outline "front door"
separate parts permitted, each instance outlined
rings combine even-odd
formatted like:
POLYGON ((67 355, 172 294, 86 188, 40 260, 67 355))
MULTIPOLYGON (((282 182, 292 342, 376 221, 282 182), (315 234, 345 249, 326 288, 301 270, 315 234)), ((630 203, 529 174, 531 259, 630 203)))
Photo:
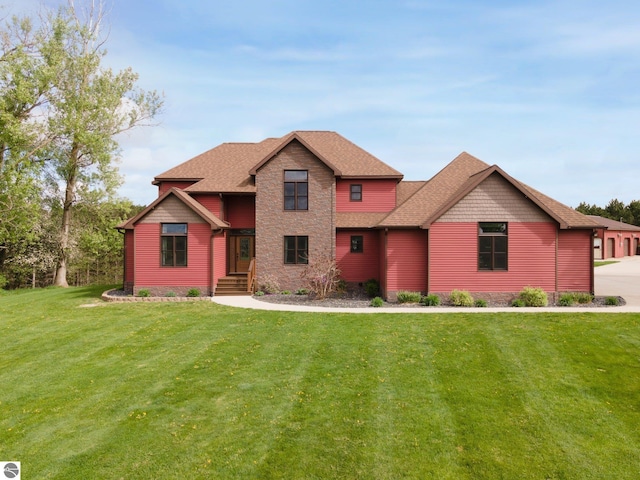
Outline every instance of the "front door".
POLYGON ((233 272, 247 272, 249 268, 251 260, 254 255, 254 236, 236 236, 232 238, 232 252, 233 258, 231 264, 233 272))

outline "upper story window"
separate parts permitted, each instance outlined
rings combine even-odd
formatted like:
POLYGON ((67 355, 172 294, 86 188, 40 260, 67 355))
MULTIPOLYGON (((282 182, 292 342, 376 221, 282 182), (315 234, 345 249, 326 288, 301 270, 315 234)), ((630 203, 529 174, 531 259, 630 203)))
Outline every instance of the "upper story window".
POLYGON ((508 224, 505 222, 487 222, 485 223, 479 223, 478 230, 478 270, 508 270, 508 224))
POLYGON ((161 265, 170 267, 187 266, 187 223, 168 223, 161 225, 161 265))
POLYGON ((357 202, 362 201, 362 184, 351 184, 350 187, 350 201, 357 202))
POLYGON ((308 210, 308 172, 305 170, 285 170, 284 175, 284 210, 308 210))

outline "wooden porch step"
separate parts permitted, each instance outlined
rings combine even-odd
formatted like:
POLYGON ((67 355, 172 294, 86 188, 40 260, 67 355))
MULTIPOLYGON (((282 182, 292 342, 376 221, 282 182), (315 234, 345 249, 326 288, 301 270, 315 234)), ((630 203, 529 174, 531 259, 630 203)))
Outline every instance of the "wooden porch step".
POLYGON ((234 275, 220 278, 215 291, 215 296, 246 295, 250 295, 250 292, 247 292, 247 275, 234 275))

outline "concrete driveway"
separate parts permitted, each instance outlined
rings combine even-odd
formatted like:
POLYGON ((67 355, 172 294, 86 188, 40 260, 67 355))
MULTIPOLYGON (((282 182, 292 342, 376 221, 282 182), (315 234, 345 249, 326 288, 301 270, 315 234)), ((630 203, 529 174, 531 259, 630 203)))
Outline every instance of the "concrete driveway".
POLYGON ((640 307, 640 256, 630 256, 616 259, 610 259, 618 262, 612 264, 596 267, 594 271, 595 279, 595 294, 599 296, 621 296, 627 301, 627 307, 635 307, 637 312, 640 307))

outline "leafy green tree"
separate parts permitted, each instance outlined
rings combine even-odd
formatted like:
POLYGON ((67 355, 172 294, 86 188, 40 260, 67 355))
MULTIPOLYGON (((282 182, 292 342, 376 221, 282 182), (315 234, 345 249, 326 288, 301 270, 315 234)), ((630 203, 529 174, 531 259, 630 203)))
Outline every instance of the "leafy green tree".
POLYGON ((129 68, 116 73, 100 64, 106 53, 103 47, 105 40, 102 35, 103 14, 101 5, 93 4, 83 19, 71 1, 69 6, 49 16, 49 27, 58 43, 48 45, 44 54, 56 67, 57 74, 54 89, 48 97, 47 110, 47 129, 52 140, 47 146, 45 155, 49 160, 50 183, 62 186, 59 199, 62 213, 59 232, 58 263, 54 284, 58 286, 68 286, 67 275, 71 243, 72 211, 81 193, 99 187, 111 193, 120 183, 116 165, 119 149, 115 136, 136 126, 146 124, 157 115, 162 105, 162 100, 156 92, 146 92, 136 87, 138 76, 129 68))
POLYGON ((600 207, 583 202, 581 202, 576 209, 577 211, 586 215, 590 215, 605 216, 605 211, 600 207))
POLYGON ((633 200, 628 204, 627 209, 629 213, 630 217, 630 223, 640 227, 640 200, 633 200))
POLYGON ((49 140, 41 124, 34 120, 35 115, 47 102, 46 94, 51 91, 54 72, 47 60, 40 52, 48 47, 53 40, 44 28, 34 29, 30 19, 15 17, 0 27, 0 219, 0 268, 14 245, 33 241, 40 212, 38 195, 40 190, 39 179, 42 163, 38 161, 38 152, 49 140))
POLYGON ((625 204, 617 199, 612 199, 605 208, 606 214, 607 212, 607 217, 618 221, 622 221, 626 223, 630 223, 630 218, 629 212, 626 208, 625 204))

